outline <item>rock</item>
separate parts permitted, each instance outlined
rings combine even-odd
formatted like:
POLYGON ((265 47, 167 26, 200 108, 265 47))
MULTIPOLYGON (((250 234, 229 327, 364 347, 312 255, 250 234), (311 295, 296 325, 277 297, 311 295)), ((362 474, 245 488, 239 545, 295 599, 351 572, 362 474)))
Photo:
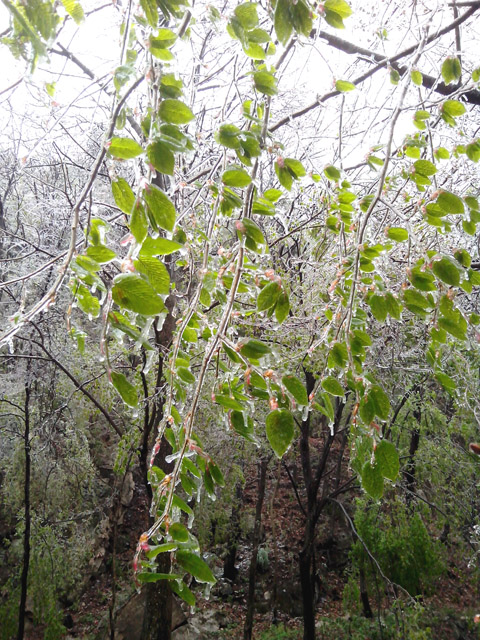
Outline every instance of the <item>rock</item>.
POLYGON ((199 611, 189 619, 188 624, 181 627, 172 633, 172 640, 210 640, 218 633, 221 628, 225 628, 229 622, 228 617, 220 611, 209 609, 210 610, 199 611))
MULTIPOLYGON (((146 592, 142 591, 140 594, 136 593, 126 601, 118 613, 116 623, 116 640, 140 640, 145 604, 146 592)), ((172 630, 176 629, 186 623, 186 618, 177 600, 174 597, 172 607, 172 630)))
POLYGON ((224 598, 231 596, 233 593, 233 589, 231 581, 227 579, 223 578, 219 578, 213 590, 214 595, 224 598))
POLYGON ((121 501, 122 506, 127 507, 130 505, 134 495, 135 483, 133 479, 133 473, 129 470, 126 475, 122 486, 121 501))

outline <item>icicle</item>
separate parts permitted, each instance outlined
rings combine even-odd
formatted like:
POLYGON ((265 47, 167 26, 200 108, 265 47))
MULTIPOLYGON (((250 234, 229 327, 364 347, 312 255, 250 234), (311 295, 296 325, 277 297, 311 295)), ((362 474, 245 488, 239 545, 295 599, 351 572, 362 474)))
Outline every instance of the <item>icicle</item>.
POLYGON ((193 513, 189 514, 187 525, 187 528, 190 529, 192 528, 194 521, 195 515, 193 511, 191 512, 193 513))
POLYGON ((209 601, 211 589, 211 583, 206 583, 204 591, 204 598, 209 601))
POLYGON ((174 461, 179 458, 181 454, 179 450, 178 452, 168 455, 165 457, 165 461, 166 463, 170 463, 174 461))
POLYGON ((91 287, 90 290, 91 293, 94 294, 96 293, 97 288, 97 284, 98 283, 94 282, 91 287))
POLYGON ((8 349, 10 354, 13 354, 14 352, 14 343, 13 338, 8 341, 8 349))
POLYGON ((152 350, 148 352, 148 353, 145 364, 143 368, 143 372, 146 376, 148 374, 152 366, 154 359, 156 355, 156 350, 152 350))
POLYGON ((302 411, 302 422, 305 422, 308 418, 309 411, 309 407, 308 405, 304 407, 302 411))
POLYGON ((88 315, 88 318, 91 323, 93 320, 93 316, 90 312, 88 315))
POLYGON ((330 435, 333 437, 335 435, 334 430, 334 422, 329 422, 330 435))

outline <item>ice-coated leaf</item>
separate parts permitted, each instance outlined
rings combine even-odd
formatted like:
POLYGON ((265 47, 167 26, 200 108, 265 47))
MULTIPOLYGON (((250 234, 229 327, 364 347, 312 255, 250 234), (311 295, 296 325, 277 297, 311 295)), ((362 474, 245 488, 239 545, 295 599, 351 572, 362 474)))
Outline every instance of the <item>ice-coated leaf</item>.
POLYGON ((442 191, 438 197, 436 202, 438 206, 447 213, 452 214, 463 214, 465 211, 464 203, 460 197, 450 192, 446 191, 442 191))
POLYGON ((251 181, 250 175, 243 169, 239 167, 233 166, 228 168, 222 175, 222 182, 227 186, 239 188, 243 188, 249 185, 251 181))
POLYGON ((105 264, 109 262, 115 258, 116 254, 114 251, 103 245, 94 245, 87 248, 87 256, 92 259, 96 262, 100 264, 105 264))
POLYGON ((321 384, 323 389, 332 395, 337 396, 344 396, 344 390, 342 386, 334 376, 329 376, 323 380, 321 384))
POLYGON ((242 345, 240 349, 240 353, 245 357, 249 359, 259 359, 270 353, 271 351, 270 347, 266 344, 256 339, 251 339, 242 345))
POLYGON ((376 462, 380 472, 384 477, 390 479, 391 481, 395 481, 399 473, 400 465, 398 452, 395 446, 390 442, 386 440, 382 440, 377 446, 374 453, 376 462))
POLYGON ((370 461, 367 461, 362 468, 361 477, 363 488, 370 497, 375 500, 379 500, 383 496, 384 480, 378 464, 373 466, 371 465, 370 461))
POLYGON ((168 532, 174 540, 180 542, 184 542, 188 541, 189 537, 188 531, 186 527, 182 524, 178 522, 173 522, 169 527, 168 532))
POLYGON ((275 306, 275 317, 278 323, 282 324, 288 315, 290 308, 289 298, 287 293, 283 290, 279 297, 275 306))
POLYGON ((234 12, 236 17, 240 23, 243 29, 248 30, 254 29, 258 25, 258 21, 257 4, 253 2, 247 2, 239 5, 235 8, 234 12))
POLYGON ((144 192, 144 198, 155 223, 161 228, 171 232, 174 226, 176 217, 176 213, 174 205, 165 193, 160 189, 154 185, 149 185, 144 192))
POLYGON ((290 37, 293 30, 293 26, 290 14, 290 0, 277 0, 274 19, 275 32, 281 44, 285 45, 290 37))
POLYGON ((143 153, 143 149, 139 143, 132 139, 123 137, 113 137, 107 144, 107 149, 109 154, 116 158, 125 160, 133 158, 143 153))
POLYGON ((128 215, 131 215, 135 202, 135 196, 132 190, 124 178, 120 178, 112 183, 112 192, 116 204, 122 211, 128 215))
POLYGON ((157 315, 165 308, 162 300, 151 286, 139 274, 121 274, 115 277, 112 292, 113 300, 121 307, 143 315, 157 315))
POLYGON ((356 88, 355 84, 348 81, 343 80, 339 80, 335 82, 335 87, 338 91, 343 92, 347 92, 355 90, 356 88))
POLYGON ((138 404, 138 399, 137 392, 135 386, 130 383, 127 379, 124 374, 112 371, 111 374, 112 383, 115 388, 118 392, 126 404, 131 407, 136 407, 138 404))
POLYGON ((444 81, 447 85, 460 79, 461 75, 461 66, 459 58, 455 56, 448 56, 444 61, 442 65, 441 70, 442 77, 444 81))
POLYGON ((165 122, 173 124, 186 124, 193 120, 195 116, 187 105, 185 105, 182 101, 174 99, 166 99, 161 102, 159 108, 159 117, 165 122))
POLYGON ((178 549, 175 557, 178 564, 195 578, 198 582, 205 583, 215 583, 216 581, 211 570, 204 560, 194 553, 190 551, 182 549, 178 549))
POLYGON ((387 237, 392 240, 396 242, 405 242, 408 238, 408 232, 406 229, 399 227, 390 227, 387 231, 387 237))
POLYGON ((184 246, 179 243, 165 238, 154 238, 148 237, 144 241, 139 254, 140 257, 149 256, 168 255, 180 250, 184 246))
POLYGON ((447 284, 454 286, 458 286, 460 282, 460 274, 459 270, 455 264, 447 257, 443 257, 442 259, 433 263, 433 271, 436 276, 441 280, 447 284))
POLYGON ((147 147, 147 155, 150 163, 158 172, 168 175, 173 175, 174 171, 175 158, 169 146, 166 142, 160 140, 154 142, 147 147))
POLYGON ((156 293, 164 295, 168 295, 170 288, 170 277, 168 271, 163 263, 155 257, 143 255, 133 262, 138 272, 145 274, 156 293))
POLYGON ((387 420, 390 410, 390 402, 386 394, 381 387, 377 385, 373 385, 370 389, 368 393, 369 396, 373 401, 375 409, 375 414, 382 420, 387 420))
POLYGON ((304 385, 296 376, 292 375, 286 375, 282 377, 282 383, 300 406, 308 406, 308 397, 306 389, 304 385))
POLYGON ((271 282, 265 285, 259 294, 257 300, 257 309, 260 311, 264 311, 270 308, 275 305, 280 295, 281 291, 281 285, 277 282, 271 282))
POLYGON ((266 420, 266 434, 270 444, 277 457, 280 459, 289 448, 294 438, 294 421, 292 413, 286 409, 276 409, 268 414, 266 420))

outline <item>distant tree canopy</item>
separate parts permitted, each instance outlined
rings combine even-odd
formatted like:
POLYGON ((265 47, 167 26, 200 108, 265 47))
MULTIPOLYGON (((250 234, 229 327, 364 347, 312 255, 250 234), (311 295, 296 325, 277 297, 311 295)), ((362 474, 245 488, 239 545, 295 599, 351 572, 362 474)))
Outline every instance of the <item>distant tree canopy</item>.
MULTIPOLYGON (((55 364, 97 409, 120 440, 120 451, 137 451, 152 498, 152 523, 139 540, 135 556, 135 579, 140 582, 167 581, 171 589, 190 604, 195 601, 185 576, 207 584, 216 581, 190 529, 193 519, 191 500, 201 489, 212 496, 225 483, 220 464, 202 442, 199 427, 226 443, 244 439, 283 457, 299 436, 307 497, 303 590, 308 596, 315 526, 327 501, 336 499, 353 480, 331 485, 325 474, 332 444, 344 438, 354 475, 370 498, 377 501, 402 476, 399 448, 416 448, 395 432, 397 418, 410 397, 421 392, 437 400, 445 414, 463 412, 473 426, 479 413, 478 372, 480 258, 476 225, 480 222, 478 117, 480 70, 477 54, 479 2, 409 3, 332 0, 311 4, 307 0, 190 5, 172 0, 106 3, 1 0, 11 22, 0 38, 19 78, 1 90, 4 148, 0 179, 0 263, 4 376, 14 355, 42 357, 55 364), (59 324, 66 316, 66 330, 89 368, 95 360, 95 387, 84 384, 81 368, 72 372, 67 348, 54 357, 48 339, 53 317, 59 324), (322 435, 320 459, 308 448, 313 427, 322 435)), ((415 468, 403 470, 408 489, 415 493, 415 468)), ((307 609, 305 638, 315 637, 307 609)))

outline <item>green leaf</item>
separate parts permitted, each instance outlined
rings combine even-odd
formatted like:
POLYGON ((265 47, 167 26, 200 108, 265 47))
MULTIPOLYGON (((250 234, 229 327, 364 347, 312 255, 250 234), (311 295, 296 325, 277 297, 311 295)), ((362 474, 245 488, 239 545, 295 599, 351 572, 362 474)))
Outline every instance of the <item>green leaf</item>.
POLYGON ((444 61, 442 65, 441 70, 442 77, 444 81, 447 85, 460 79, 461 75, 461 66, 460 61, 458 57, 448 56, 444 61))
POLYGON ((236 17, 240 23, 243 28, 248 31, 254 28, 258 25, 258 21, 257 4, 253 2, 247 2, 237 6, 234 11, 236 17))
POLYGON ((136 407, 138 404, 138 398, 136 389, 127 379, 124 374, 112 371, 111 374, 112 383, 115 388, 118 392, 126 404, 131 407, 136 407))
POLYGON ((454 391, 457 387, 457 383, 451 377, 446 374, 442 372, 436 372, 435 377, 440 384, 448 391, 454 391))
POLYGON ((344 397, 344 390, 342 386, 334 376, 329 376, 322 381, 321 385, 323 389, 332 395, 337 396, 344 397))
POLYGON ((84 13, 80 3, 75 0, 61 0, 62 4, 69 15, 72 17, 76 24, 81 24, 84 19, 84 13))
POLYGON ((277 0, 275 8, 274 25, 276 34, 278 39, 282 45, 285 45, 290 37, 293 30, 293 26, 290 14, 290 0, 277 0))
POLYGON ((247 218, 243 218, 241 222, 245 229, 246 236, 251 238, 256 243, 261 244, 265 244, 265 239, 261 230, 256 223, 251 220, 247 218))
POLYGON ((231 165, 222 175, 222 182, 226 185, 232 187, 243 188, 249 185, 251 181, 250 175, 243 169, 235 165, 231 165))
POLYGON ((266 435, 271 446, 277 457, 281 459, 292 443, 294 436, 294 421, 292 413, 285 409, 276 409, 268 414, 266 420, 266 435))
POLYGON ((459 270, 455 264, 448 258, 445 257, 440 260, 433 263, 433 271, 436 276, 441 280, 447 284, 454 286, 458 286, 460 282, 460 274, 459 270))
POLYGON ((96 262, 100 264, 105 264, 111 261, 116 257, 116 253, 112 250, 103 245, 94 245, 88 247, 87 252, 87 256, 96 262))
POLYGON ((243 411, 244 407, 233 397, 229 396, 225 394, 215 394, 215 402, 221 406, 226 409, 238 411, 243 411))
POLYGON ((176 217, 176 213, 174 205, 165 193, 160 189, 154 185, 149 185, 144 191, 143 196, 155 223, 161 228, 171 232, 174 227, 176 217))
POLYGON ((270 308, 275 305, 278 299, 281 292, 281 287, 279 283, 275 281, 276 282, 271 282, 264 286, 258 296, 257 301, 257 307, 258 311, 264 311, 270 308))
POLYGON ((332 11, 338 14, 342 18, 347 18, 352 15, 352 11, 348 3, 344 0, 326 0, 324 4, 324 8, 328 11, 332 11))
POLYGON ((460 311, 456 309, 451 311, 446 315, 442 316, 438 321, 438 325, 445 330, 451 335, 460 340, 465 340, 466 338, 467 323, 460 311))
POLYGON ((140 0, 140 4, 150 25, 153 27, 156 27, 158 23, 158 13, 156 0, 140 0))
POLYGON ((305 169, 301 162, 295 159, 291 158, 284 158, 284 165, 288 170, 291 174, 294 179, 297 180, 302 177, 306 175, 305 169))
POLYGON ((143 153, 143 147, 135 141, 131 139, 123 137, 113 137, 107 144, 108 153, 115 158, 124 160, 133 158, 143 153))
POLYGON ((204 560, 192 552, 183 549, 179 549, 176 554, 175 558, 178 564, 195 578, 198 582, 205 583, 215 583, 216 580, 209 567, 204 560))
POLYGON ((283 166, 283 159, 282 162, 282 166, 280 166, 277 159, 274 165, 275 171, 280 183, 283 187, 289 191, 291 190, 293 183, 293 177, 291 173, 288 169, 283 166))
POLYGON ((280 295, 275 306, 275 316, 278 323, 282 324, 288 315, 290 308, 289 298, 287 293, 284 290, 280 295))
POLYGON ((423 76, 421 72, 417 70, 412 70, 410 75, 413 83, 418 86, 421 86, 423 82, 423 76))
POLYGON ((216 141, 223 146, 233 149, 239 149, 241 145, 238 137, 241 132, 239 128, 232 124, 225 124, 220 126, 219 130, 216 132, 215 137, 216 141))
POLYGON ((175 158, 168 144, 162 141, 155 141, 147 147, 147 155, 150 163, 158 172, 168 175, 173 175, 174 171, 175 158))
POLYGON ((448 100, 443 103, 441 110, 443 114, 447 114, 453 118, 458 117, 466 113, 466 109, 464 104, 456 100, 448 100))
POLYGON ((384 322, 386 319, 388 311, 386 301, 384 297, 376 294, 369 298, 368 303, 371 309, 373 316, 380 322, 384 322))
POLYGON ((368 394, 369 398, 371 398, 373 402, 375 410, 375 414, 382 420, 387 420, 389 415, 390 409, 390 402, 387 395, 380 386, 374 385, 369 389, 368 394))
POLYGON ((241 346, 240 351, 241 354, 248 359, 259 359, 270 353, 271 351, 270 347, 266 344, 258 340, 254 339, 250 339, 245 343, 241 346))
POLYGON ((137 201, 135 205, 132 213, 130 218, 129 225, 131 232, 137 242, 140 243, 144 240, 147 234, 148 228, 148 224, 144 208, 141 203, 137 201))
MULTIPOLYGON (((167 28, 160 28, 155 37, 152 33, 149 38, 149 48, 151 54, 160 59, 165 60, 165 50, 173 46, 177 37, 173 31, 167 28)), ((166 57, 167 60, 172 58, 166 57)))
POLYGON ((473 162, 476 163, 480 160, 480 140, 478 139, 467 145, 466 150, 467 157, 473 162))
POLYGON ((328 359, 328 366, 331 370, 335 367, 343 368, 346 364, 348 359, 348 352, 346 344, 342 342, 336 342, 332 347, 329 354, 328 359))
POLYGON ((167 580, 171 581, 180 579, 182 577, 177 574, 164 573, 152 572, 139 572, 136 577, 139 582, 143 584, 148 583, 156 582, 160 580, 167 580))
POLYGON ((167 295, 170 290, 170 277, 168 271, 163 263, 155 257, 143 255, 133 262, 137 271, 146 275, 155 292, 162 295, 167 295))
POLYGON ((341 178, 341 174, 340 172, 335 166, 331 165, 328 165, 324 168, 324 172, 327 178, 332 181, 338 182, 341 178))
POLYGON ((379 500, 383 496, 384 482, 383 477, 378 465, 372 466, 369 460, 367 461, 362 468, 361 477, 363 488, 370 497, 375 500, 379 500))
POLYGON ((113 300, 121 307, 146 316, 156 315, 162 312, 165 307, 163 302, 152 287, 140 275, 134 274, 120 274, 115 277, 112 292, 113 300))
POLYGON ((194 383, 196 379, 192 372, 189 369, 185 367, 178 367, 177 370, 177 374, 179 378, 188 384, 192 384, 194 383))
POLYGON ((454 194, 447 191, 442 191, 435 202, 447 213, 452 214, 463 214, 465 210, 464 204, 461 198, 454 194))
POLYGON ((168 255, 180 250, 184 247, 180 243, 164 238, 155 238, 148 237, 144 241, 139 254, 139 257, 149 256, 168 255))
POLYGON ((399 456, 396 447, 390 442, 386 440, 382 440, 376 447, 374 454, 375 455, 376 465, 382 475, 392 481, 395 481, 398 475, 400 467, 399 456))
POLYGON ((415 172, 424 176, 430 176, 436 174, 437 170, 436 166, 431 162, 427 160, 419 160, 414 163, 415 172))
POLYGON ((355 84, 348 81, 342 80, 337 80, 335 86, 336 90, 340 91, 341 92, 347 92, 355 90, 356 88, 355 84))
POLYGON ((410 270, 407 270, 407 276, 410 281, 414 287, 422 291, 435 291, 437 287, 436 286, 433 275, 429 272, 423 271, 418 266, 410 270))
POLYGON ((361 399, 359 407, 359 413, 362 420, 367 426, 371 424, 375 417, 375 404, 374 399, 369 393, 364 396, 361 399))
POLYGON ((294 398, 299 405, 304 406, 308 406, 308 396, 305 387, 302 383, 296 376, 292 375, 286 375, 282 377, 282 383, 288 391, 294 398))
POLYGON ((392 240, 396 242, 405 242, 408 238, 408 232, 406 229, 398 227, 390 227, 387 231, 387 237, 392 240))
POLYGON ((248 441, 252 442, 256 442, 253 432, 253 421, 247 420, 246 422, 243 412, 237 411, 232 411, 230 415, 230 420, 234 430, 239 435, 248 441))
POLYGON ((122 177, 117 180, 112 182, 112 192, 116 204, 122 211, 128 215, 132 214, 135 202, 135 196, 132 190, 128 184, 122 177))
POLYGON ((261 93, 270 96, 276 95, 278 91, 277 87, 277 83, 276 79, 274 75, 266 71, 256 71, 253 75, 255 89, 261 93))
POLYGON ((390 291, 385 294, 385 299, 387 307, 387 310, 390 316, 398 320, 400 319, 401 310, 401 306, 397 299, 390 291))
POLYGON ((159 117, 165 122, 173 124, 187 124, 196 117, 194 115, 187 105, 185 105, 182 101, 174 99, 167 99, 160 102, 159 111, 159 117))
POLYGON ((186 542, 189 538, 189 534, 187 528, 182 524, 178 522, 173 522, 169 527, 168 532, 173 539, 174 540, 180 542, 186 542))
POLYGON ((79 285, 73 289, 76 297, 79 308, 85 313, 95 318, 99 316, 100 310, 100 303, 97 297, 91 294, 90 290, 83 285, 79 285))
POLYGON ((177 581, 169 581, 169 585, 172 591, 188 604, 191 607, 195 607, 196 601, 194 594, 182 580, 180 583, 177 581))

